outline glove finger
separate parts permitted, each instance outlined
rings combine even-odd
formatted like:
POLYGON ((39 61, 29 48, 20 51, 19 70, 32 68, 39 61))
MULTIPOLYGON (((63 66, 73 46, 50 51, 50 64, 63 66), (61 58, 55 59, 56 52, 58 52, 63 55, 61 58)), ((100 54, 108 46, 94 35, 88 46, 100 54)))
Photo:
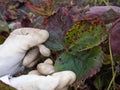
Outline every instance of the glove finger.
POLYGON ((37 64, 40 59, 38 58, 32 62, 28 65, 25 67, 31 68, 37 64))
POLYGON ((29 74, 41 75, 38 71, 39 70, 33 70, 28 73, 29 74))
POLYGON ((23 60, 23 65, 26 66, 27 66, 33 62, 39 55, 40 54, 39 51, 38 47, 36 47, 28 51, 23 60))
POLYGON ((45 46, 46 45, 41 44, 39 45, 38 45, 40 53, 44 56, 47 57, 49 57, 51 53, 50 49, 45 46))
POLYGON ((37 69, 39 72, 40 73, 43 75, 49 75, 55 72, 55 69, 53 65, 53 61, 49 58, 45 60, 44 63, 40 63, 37 65, 37 69))
POLYGON ((60 79, 59 84, 56 89, 58 90, 62 90, 62 88, 70 85, 75 82, 76 78, 76 76, 74 72, 70 71, 60 71, 62 72, 57 72, 52 74, 53 77, 59 77, 60 78, 59 81, 60 79))
POLYGON ((45 60, 44 63, 48 64, 53 65, 53 61, 49 58, 45 60))
POLYGON ((10 34, 11 38, 13 35, 13 37, 17 36, 17 38, 21 38, 22 40, 21 39, 21 44, 24 44, 24 49, 28 50, 28 49, 32 47, 40 44, 43 43, 48 39, 49 35, 48 31, 44 30, 37 29, 33 28, 20 28, 15 30, 10 34))
POLYGON ((11 31, 11 34, 20 35, 26 35, 34 32, 38 32, 38 31, 43 29, 31 28, 17 28, 19 29, 15 29, 12 33, 11 31))

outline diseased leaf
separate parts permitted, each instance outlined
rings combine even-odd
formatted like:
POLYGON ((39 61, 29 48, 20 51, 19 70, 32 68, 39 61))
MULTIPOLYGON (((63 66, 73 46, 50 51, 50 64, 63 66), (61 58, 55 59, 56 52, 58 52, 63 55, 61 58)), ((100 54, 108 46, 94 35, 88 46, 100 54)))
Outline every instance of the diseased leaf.
POLYGON ((26 6, 33 12, 43 16, 49 16, 53 15, 54 11, 53 13, 54 9, 54 2, 55 4, 54 0, 39 0, 40 2, 36 4, 30 1, 31 0, 26 0, 26 6))
POLYGON ((64 49, 63 42, 63 38, 65 34, 71 27, 73 23, 72 18, 69 13, 68 9, 66 8, 60 8, 55 14, 47 18, 47 22, 45 22, 44 26, 43 24, 44 29, 48 30, 49 34, 50 32, 50 37, 48 41, 46 43, 47 47, 48 47, 52 50, 63 50, 64 49))
POLYGON ((69 51, 73 53, 74 54, 80 52, 80 51, 89 49, 99 45, 100 44, 104 41, 106 36, 105 29, 101 21, 100 22, 98 18, 98 20, 96 19, 94 20, 82 20, 74 25, 73 26, 66 34, 65 38, 64 39, 66 47, 68 50, 69 51))
POLYGON ((82 51, 76 55, 73 55, 67 52, 65 52, 62 54, 60 56, 56 61, 55 63, 55 67, 56 71, 70 70, 76 73, 78 79, 85 79, 85 78, 93 76, 93 75, 97 73, 100 68, 102 63, 102 59, 103 53, 99 47, 95 47, 89 50, 86 50, 82 51))
POLYGON ((113 55, 120 55, 120 17, 118 20, 114 22, 114 23, 110 29, 111 32, 110 37, 110 43, 113 55))

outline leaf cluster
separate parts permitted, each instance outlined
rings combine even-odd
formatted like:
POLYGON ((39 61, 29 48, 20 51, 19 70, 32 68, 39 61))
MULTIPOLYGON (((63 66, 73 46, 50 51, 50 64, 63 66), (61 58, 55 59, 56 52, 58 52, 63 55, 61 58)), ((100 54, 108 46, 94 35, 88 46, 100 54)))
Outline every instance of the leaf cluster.
MULTIPOLYGON (((87 80, 90 80, 95 87, 96 88, 101 90, 106 89, 108 85, 109 86, 113 89, 117 88, 117 84, 119 87, 118 80, 117 81, 116 78, 120 78, 119 73, 120 57, 120 50, 119 46, 120 42, 120 18, 119 20, 120 14, 120 7, 114 6, 96 6, 99 5, 111 5, 112 1, 108 2, 108 0, 53 0, 13 0, 15 1, 7 0, 5 3, 1 0, 0 5, 2 9, 1 11, 0 9, 1 14, 0 19, 0 43, 3 43, 10 31, 17 28, 24 27, 30 27, 41 28, 45 29, 50 33, 50 37, 48 41, 45 43, 47 47, 51 49, 52 53, 51 58, 53 58, 55 62, 55 67, 56 71, 69 70, 70 70, 76 73, 77 77, 77 81, 74 86, 79 86, 81 80, 85 81, 85 83, 83 82, 85 84, 87 80), (91 5, 95 5, 94 7, 92 6, 89 7, 88 4, 91 5), (109 52, 112 51, 112 54, 109 52), (113 72, 112 70, 114 70, 114 74, 113 72), (113 59, 110 58, 113 57, 113 59), (113 82, 112 80, 113 77, 113 82), (12 22, 12 26, 11 25, 12 22)), ((87 84, 89 86, 88 81, 87 84)), ((117 3, 115 4, 118 4, 118 0, 117 3)))

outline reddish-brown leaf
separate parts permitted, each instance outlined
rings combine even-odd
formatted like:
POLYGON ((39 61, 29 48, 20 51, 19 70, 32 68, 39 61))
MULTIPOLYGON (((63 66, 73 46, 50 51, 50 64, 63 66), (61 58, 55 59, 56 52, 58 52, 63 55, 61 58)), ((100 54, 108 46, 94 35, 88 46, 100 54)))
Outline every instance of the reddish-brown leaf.
POLYGON ((55 4, 54 0, 39 0, 41 1, 37 4, 34 3, 29 0, 26 0, 26 6, 33 12, 43 16, 51 16, 53 14, 54 6, 54 2, 55 4))
POLYGON ((105 23, 109 23, 115 21, 120 15, 120 8, 116 6, 94 6, 96 7, 92 7, 89 9, 90 10, 86 12, 86 16, 92 17, 90 16, 95 17, 93 16, 101 17, 105 23))
POLYGON ((49 34, 50 32, 50 37, 47 43, 47 46, 52 49, 57 50, 62 50, 64 48, 63 45, 63 40, 62 40, 66 32, 70 29, 73 24, 73 20, 67 8, 60 8, 55 14, 45 19, 43 25, 45 26, 43 26, 47 31, 48 29, 49 34))
POLYGON ((119 19, 115 21, 110 30, 111 31, 110 38, 110 43, 113 55, 120 55, 120 17, 119 19))

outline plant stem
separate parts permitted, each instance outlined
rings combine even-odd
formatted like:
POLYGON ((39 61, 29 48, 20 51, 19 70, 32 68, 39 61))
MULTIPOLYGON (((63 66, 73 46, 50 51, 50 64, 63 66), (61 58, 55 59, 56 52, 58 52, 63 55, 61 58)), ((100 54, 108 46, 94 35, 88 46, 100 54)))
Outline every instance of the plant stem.
MULTIPOLYGON (((114 87, 115 87, 114 79, 115 79, 116 74, 115 72, 111 80, 107 89, 108 90, 110 90, 110 88, 113 82, 114 87)), ((114 88, 112 89, 115 90, 115 88, 114 88)))
POLYGON ((103 1, 107 7, 108 5, 109 7, 109 1, 107 0, 108 1, 104 0, 103 1))
POLYGON ((108 90, 110 90, 111 85, 113 84, 113 87, 115 87, 115 81, 114 81, 116 74, 114 68, 114 63, 112 54, 110 42, 110 36, 109 38, 109 45, 110 57, 112 70, 112 78, 107 89, 108 90))

